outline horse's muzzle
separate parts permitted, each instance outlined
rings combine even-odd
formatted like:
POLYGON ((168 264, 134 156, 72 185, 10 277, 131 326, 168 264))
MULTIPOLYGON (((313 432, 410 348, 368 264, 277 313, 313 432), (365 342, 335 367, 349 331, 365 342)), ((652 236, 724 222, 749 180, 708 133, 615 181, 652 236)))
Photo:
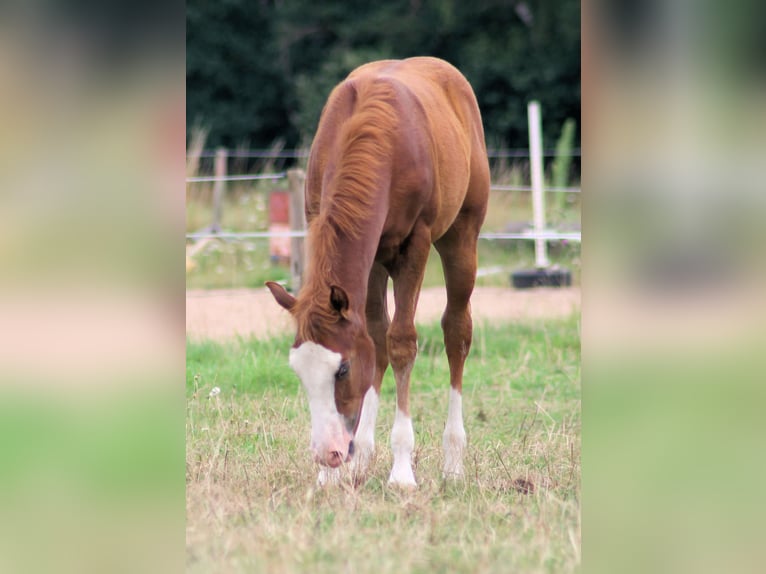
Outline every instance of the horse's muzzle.
POLYGON ((336 468, 342 464, 350 462, 353 456, 355 449, 353 439, 348 444, 348 448, 345 457, 343 452, 339 450, 328 451, 324 457, 315 451, 314 455, 314 461, 319 464, 333 468, 336 468))

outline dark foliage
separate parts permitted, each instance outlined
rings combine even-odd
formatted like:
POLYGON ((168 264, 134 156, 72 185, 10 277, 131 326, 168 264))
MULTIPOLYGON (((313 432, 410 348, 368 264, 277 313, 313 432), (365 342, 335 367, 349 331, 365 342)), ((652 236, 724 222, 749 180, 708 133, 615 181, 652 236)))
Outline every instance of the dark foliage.
POLYGON ((484 118, 487 140, 492 145, 527 146, 526 105, 531 98, 542 103, 546 146, 553 145, 566 118, 580 119, 580 4, 575 0, 471 0, 390 0, 386 2, 322 0, 188 0, 187 7, 187 127, 199 125, 209 129, 208 145, 266 147, 279 138, 289 147, 310 142, 324 101, 332 87, 357 65, 376 59, 428 55, 444 58, 459 68, 474 86, 484 118))

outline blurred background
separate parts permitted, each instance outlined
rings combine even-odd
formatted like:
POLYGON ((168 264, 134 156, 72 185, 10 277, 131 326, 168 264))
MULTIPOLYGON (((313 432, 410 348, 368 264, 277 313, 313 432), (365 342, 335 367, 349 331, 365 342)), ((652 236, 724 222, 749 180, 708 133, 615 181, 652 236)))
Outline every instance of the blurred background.
POLYGON ((183 569, 184 485, 184 318, 181 250, 183 246, 185 143, 184 6, 182 2, 9 1, 0 5, 0 507, 0 569, 4 572, 52 572, 172 571, 183 569))
MULTIPOLYGON (((583 570, 607 572, 759 572, 765 560, 762 538, 764 459, 764 258, 766 85, 763 2, 582 2, 582 126, 577 115, 578 6, 567 2, 427 2, 355 4, 281 2, 209 3, 75 2, 5 2, 0 10, 0 402, 0 569, 4 571, 172 571, 184 568, 184 356, 182 235, 211 220, 206 214, 191 226, 190 190, 188 153, 196 129, 206 137, 199 150, 304 150, 328 88, 360 61, 418 50, 451 59, 474 83, 494 149, 524 148, 524 101, 531 96, 542 101, 545 148, 556 148, 568 117, 576 120, 572 148, 588 150, 570 165, 569 186, 585 182, 584 220, 583 570), (218 60, 240 63, 227 72, 213 65, 218 60), (243 92, 253 99, 234 103, 243 92)), ((274 162, 272 166, 242 165, 248 173, 287 168, 274 162)), ((195 174, 214 170, 201 157, 195 174)))
POLYGON ((764 240, 766 236, 766 96, 764 4, 760 2, 705 3, 676 0, 657 2, 583 2, 583 147, 583 178, 587 192, 584 208, 583 343, 583 557, 587 572, 757 572, 764 564, 764 547, 759 538, 766 460, 761 454, 764 434, 766 314, 764 240))

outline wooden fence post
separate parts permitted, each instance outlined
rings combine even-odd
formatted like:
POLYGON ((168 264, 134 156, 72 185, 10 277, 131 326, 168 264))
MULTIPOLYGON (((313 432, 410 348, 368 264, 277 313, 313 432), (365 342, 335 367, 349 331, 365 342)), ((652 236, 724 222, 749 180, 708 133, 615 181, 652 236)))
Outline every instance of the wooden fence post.
MULTIPOLYGON (((210 229, 212 233, 217 233, 221 231, 222 206, 222 202, 226 186, 226 182, 219 179, 214 182, 213 193, 213 220, 210 229)), ((216 150, 215 163, 215 176, 222 178, 227 175, 227 153, 226 149, 221 147, 216 150)))
MULTIPOLYGON (((291 232, 305 231, 306 225, 304 202, 305 171, 298 169, 292 169, 287 171, 290 195, 289 223, 291 232)), ((297 295, 302 284, 304 265, 304 237, 291 237, 290 246, 291 287, 293 294, 297 295)))

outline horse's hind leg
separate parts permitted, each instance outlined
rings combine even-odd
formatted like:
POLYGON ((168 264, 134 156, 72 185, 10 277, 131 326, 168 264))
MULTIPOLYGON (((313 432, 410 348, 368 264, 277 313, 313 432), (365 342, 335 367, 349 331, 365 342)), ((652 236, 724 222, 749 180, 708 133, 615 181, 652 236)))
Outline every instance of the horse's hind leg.
POLYGON ((480 219, 461 214, 447 233, 435 243, 441 259, 445 277, 447 296, 447 305, 442 317, 441 323, 444 335, 444 342, 450 370, 450 384, 449 409, 443 437, 444 463, 443 471, 446 477, 461 477, 463 473, 463 456, 466 444, 466 435, 463 424, 462 411, 462 385, 464 364, 472 343, 472 322, 470 310, 470 297, 474 287, 477 264, 477 242, 480 219))
POLYGON ((411 234, 401 253, 389 268, 394 284, 395 314, 387 334, 387 344, 388 354, 396 382, 397 404, 395 419, 391 434, 391 443, 394 459, 389 479, 389 484, 412 487, 416 486, 412 465, 412 455, 414 448, 414 434, 409 408, 410 375, 417 353, 417 334, 414 324, 415 309, 419 295, 430 247, 430 236, 426 226, 418 225, 411 234))
POLYGON ((374 436, 382 378, 388 365, 388 359, 386 335, 390 322, 387 307, 387 295, 388 273, 380 264, 374 263, 370 273, 366 305, 366 316, 368 333, 374 341, 376 352, 376 368, 371 387, 367 392, 364 399, 358 427, 354 438, 355 454, 351 464, 351 469, 354 477, 358 479, 362 477, 368 468, 371 458, 374 452, 375 440, 374 436))

